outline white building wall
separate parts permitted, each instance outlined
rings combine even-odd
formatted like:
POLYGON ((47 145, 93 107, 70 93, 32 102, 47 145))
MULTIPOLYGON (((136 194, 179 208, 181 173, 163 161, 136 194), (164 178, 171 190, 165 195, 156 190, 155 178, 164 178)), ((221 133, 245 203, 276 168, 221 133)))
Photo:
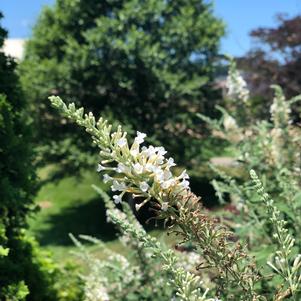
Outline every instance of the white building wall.
POLYGON ((2 49, 6 54, 11 56, 19 60, 20 60, 23 58, 25 41, 24 39, 6 39, 5 41, 2 49))

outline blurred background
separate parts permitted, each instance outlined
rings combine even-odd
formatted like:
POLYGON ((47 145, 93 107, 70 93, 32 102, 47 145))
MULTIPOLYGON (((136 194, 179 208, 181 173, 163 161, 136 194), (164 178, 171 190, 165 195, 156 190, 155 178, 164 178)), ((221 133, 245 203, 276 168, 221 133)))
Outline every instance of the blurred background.
MULTIPOLYGON (((108 231, 102 206, 90 186, 101 181, 96 178, 97 153, 83 133, 72 125, 66 126, 48 105, 47 97, 52 94, 59 95, 68 102, 72 101, 108 118, 113 122, 121 122, 132 135, 137 130, 146 132, 151 143, 164 145, 180 165, 187 167, 192 177, 192 185, 208 206, 215 206, 215 195, 210 183, 212 172, 206 167, 209 160, 223 164, 231 164, 231 150, 219 140, 210 136, 195 114, 199 112, 213 117, 215 113, 214 106, 221 102, 221 96, 227 71, 223 55, 229 55, 239 59, 241 68, 246 72, 257 70, 248 83, 254 87, 254 94, 263 95, 262 90, 269 94, 269 85, 273 82, 289 81, 287 94, 293 95, 299 92, 301 83, 298 76, 301 19, 298 15, 301 9, 301 1, 255 1, 249 2, 233 0, 230 5, 225 1, 216 0, 200 18, 199 14, 207 1, 178 1, 164 13, 161 1, 138 2, 130 1, 123 11, 120 7, 122 1, 78 1, 74 0, 58 1, 51 0, 23 1, 2 1, 1 10, 3 14, 2 27, 7 31, 2 48, 5 54, 15 58, 23 92, 30 109, 31 122, 34 129, 35 158, 38 170, 40 188, 35 200, 41 209, 30 222, 30 228, 42 246, 50 247, 59 258, 72 243, 68 236, 69 231, 75 234, 91 234, 110 240, 115 236, 108 231), (160 28, 160 17, 162 13, 171 14, 173 10, 181 10, 182 14, 168 26, 160 28), (109 17, 116 10, 123 14, 118 21, 109 17), (297 51, 298 59, 290 63, 290 51, 297 51), (289 33, 294 41, 288 40, 289 33)), ((260 107, 258 115, 269 109, 268 105, 260 107)), ((266 98, 256 101, 261 104, 270 98, 266 98)))
MULTIPOLYGON (((75 248, 67 233, 92 235, 105 241, 109 248, 122 252, 122 246, 115 236, 114 228, 106 222, 104 207, 90 185, 96 184, 109 191, 96 172, 98 152, 84 132, 70 123, 51 108, 47 99, 48 95, 59 95, 67 102, 72 102, 108 119, 113 125, 122 124, 132 138, 138 130, 148 134, 147 142, 156 145, 163 145, 178 164, 179 169, 186 168, 191 177, 192 190, 201 196, 205 205, 212 210, 218 210, 217 197, 211 182, 216 177, 207 163, 222 166, 236 174, 241 175, 233 166, 234 147, 210 131, 204 122, 196 116, 198 112, 212 118, 220 117, 215 105, 222 105, 228 66, 226 56, 234 57, 252 92, 252 114, 258 118, 268 118, 272 93, 269 87, 273 82, 283 86, 287 98, 300 93, 301 87, 301 2, 297 0, 211 1, 193 0, 175 1, 153 0, 144 1, 132 0, 109 0, 105 1, 89 0, 37 0, 33 1, 2 0, 0 10, 3 15, 1 21, 0 44, 2 50, 1 93, 12 102, 11 107, 20 110, 16 118, 25 117, 16 128, 29 128, 23 133, 15 136, 19 142, 14 141, 10 146, 16 150, 16 143, 20 143, 20 154, 7 148, 11 162, 26 160, 30 163, 19 168, 29 170, 31 175, 29 186, 35 188, 28 192, 32 201, 22 209, 29 215, 27 231, 35 237, 43 249, 52 251, 55 261, 65 264, 69 259, 66 252, 75 248)), ((147 208, 138 214, 138 219, 145 220, 150 216, 147 208)), ((150 224, 150 232, 158 237, 163 233, 150 224)), ((299 107, 293 113, 294 121, 299 123, 299 107)), ((14 180, 14 185, 25 184, 14 180)))

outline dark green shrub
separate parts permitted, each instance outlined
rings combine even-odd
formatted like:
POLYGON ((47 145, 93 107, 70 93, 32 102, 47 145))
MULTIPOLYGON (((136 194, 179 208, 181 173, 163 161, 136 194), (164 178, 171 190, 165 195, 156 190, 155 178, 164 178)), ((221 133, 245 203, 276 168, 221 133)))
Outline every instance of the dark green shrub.
MULTIPOLYGON (((37 188, 32 140, 32 128, 26 115, 26 103, 20 89, 18 78, 15 72, 16 62, 0 51, 0 300, 31 300, 35 301, 60 300, 55 281, 59 281, 60 273, 58 268, 52 261, 50 256, 39 249, 36 242, 26 234, 27 222, 26 218, 36 210, 33 202, 33 198, 37 188)), ((0 49, 7 34, 0 26, 0 49)))

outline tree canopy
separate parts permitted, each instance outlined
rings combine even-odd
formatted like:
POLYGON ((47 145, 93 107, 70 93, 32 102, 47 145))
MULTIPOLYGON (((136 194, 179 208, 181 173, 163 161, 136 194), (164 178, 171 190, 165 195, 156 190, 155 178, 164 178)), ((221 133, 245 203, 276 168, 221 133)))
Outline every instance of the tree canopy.
MULTIPOLYGON (((188 128, 196 122, 191 113, 197 111, 208 112, 214 105, 219 96, 212 88, 214 69, 214 61, 218 51, 219 41, 224 32, 224 24, 212 14, 212 4, 198 0, 178 0, 174 1, 158 0, 109 0, 105 1, 87 0, 58 0, 53 7, 46 7, 41 14, 26 47, 25 59, 21 66, 22 84, 34 110, 37 114, 40 142, 47 140, 50 147, 45 152, 49 160, 58 160, 71 149, 78 154, 69 156, 63 163, 71 162, 76 169, 81 158, 81 149, 86 149, 86 142, 82 135, 58 121, 54 123, 54 117, 46 99, 51 94, 56 94, 85 107, 97 114, 106 112, 114 119, 146 132, 156 140, 160 141, 165 140, 165 145, 184 160, 183 146, 186 136, 193 135, 188 128)), ((201 152, 197 147, 194 152, 201 152)))
MULTIPOLYGON (((301 16, 297 16, 290 18, 284 15, 279 15, 277 19, 279 24, 273 28, 258 28, 253 30, 250 35, 256 42, 252 49, 243 57, 239 58, 239 66, 246 71, 246 75, 253 95, 266 101, 272 98, 274 92, 269 88, 273 84, 278 84, 283 88, 285 95, 289 98, 299 94, 301 89, 301 77, 299 72, 301 65, 301 16)), ((269 106, 265 106, 266 112, 269 106)))

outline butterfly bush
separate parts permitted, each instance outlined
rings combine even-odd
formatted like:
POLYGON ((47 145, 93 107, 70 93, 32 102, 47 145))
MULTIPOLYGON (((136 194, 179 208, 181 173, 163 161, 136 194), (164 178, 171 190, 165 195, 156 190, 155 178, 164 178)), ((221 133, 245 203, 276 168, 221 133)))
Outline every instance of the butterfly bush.
POLYGON ((246 103, 249 98, 249 90, 248 90, 246 81, 243 78, 238 70, 236 69, 234 64, 231 64, 230 67, 226 82, 227 93, 228 97, 229 97, 233 99, 239 99, 246 103))
POLYGON ((128 223, 128 221, 124 219, 119 219, 114 212, 110 211, 109 214, 112 221, 120 226, 123 231, 132 235, 132 237, 136 238, 142 243, 144 248, 151 249, 154 256, 161 258, 163 263, 162 267, 163 271, 166 271, 172 276, 166 281, 176 289, 176 293, 172 300, 199 301, 214 301, 219 299, 213 298, 207 298, 206 296, 208 293, 209 289, 207 289, 202 293, 200 290, 200 286, 202 283, 201 279, 198 276, 191 273, 183 268, 177 265, 177 257, 172 250, 163 250, 161 244, 154 238, 150 236, 142 229, 138 229, 132 224, 128 223))
POLYGON ((103 173, 103 182, 111 184, 112 191, 116 193, 113 197, 115 204, 121 203, 125 193, 131 193, 134 197, 143 199, 142 203, 136 205, 138 209, 152 198, 156 199, 159 203, 163 211, 167 211, 168 207, 172 205, 172 199, 179 194, 185 195, 189 190, 189 177, 185 169, 181 174, 177 176, 173 173, 171 169, 175 164, 173 158, 166 158, 166 150, 162 147, 155 147, 151 145, 147 147, 142 145, 147 135, 138 131, 136 137, 131 145, 129 143, 127 139, 127 133, 122 131, 120 125, 116 132, 112 132, 112 126, 105 120, 101 118, 96 122, 95 117, 90 113, 83 118, 83 108, 76 110, 73 103, 68 108, 59 97, 54 96, 50 98, 53 106, 61 110, 67 116, 73 119, 80 125, 86 127, 86 131, 92 134, 93 142, 101 149, 100 154, 102 161, 98 164, 97 171, 103 173))
POLYGON ((182 258, 182 253, 172 251, 162 244, 155 238, 147 234, 135 217, 127 203, 122 203, 123 211, 113 206, 108 195, 95 185, 94 189, 101 195, 106 207, 110 222, 113 222, 117 227, 121 235, 120 239, 127 251, 131 253, 131 260, 107 248, 104 243, 92 237, 81 235, 81 240, 85 240, 93 243, 102 249, 102 253, 106 256, 106 260, 101 260, 91 254, 78 239, 71 235, 72 239, 79 248, 77 254, 86 264, 88 271, 82 276, 84 283, 84 301, 135 300, 178 300, 201 301, 214 301, 219 299, 213 298, 207 298, 208 289, 204 287, 200 277, 189 271, 190 268, 183 266, 182 258))
MULTIPOLYGON (((218 106, 222 116, 220 120, 212 120, 205 116, 198 115, 211 126, 215 133, 233 145, 237 153, 236 167, 242 167, 246 170, 255 169, 266 176, 269 192, 265 193, 262 183, 253 170, 251 174, 253 186, 245 178, 243 183, 215 166, 211 166, 221 179, 212 181, 218 196, 223 202, 226 192, 230 196, 236 211, 235 215, 230 216, 225 213, 216 213, 217 217, 203 208, 198 197, 192 193, 189 187, 189 177, 185 170, 178 174, 174 170, 175 163, 162 146, 147 146, 145 142, 146 134, 138 132, 132 143, 120 126, 114 131, 107 121, 100 118, 97 122, 92 113, 85 114, 82 108, 76 109, 74 104, 67 105, 58 97, 50 97, 51 103, 66 117, 86 129, 100 150, 100 161, 96 170, 102 174, 104 182, 110 184, 114 202, 106 201, 108 221, 113 222, 120 230, 124 241, 134 249, 140 252, 139 258, 143 258, 142 270, 147 270, 153 264, 145 264, 153 256, 161 259, 161 273, 166 272, 170 277, 168 283, 175 293, 171 300, 210 300, 261 301, 299 300, 301 259, 299 250, 301 243, 294 238, 301 230, 301 214, 297 196, 300 191, 300 152, 296 151, 300 144, 290 118, 291 105, 301 98, 297 97, 287 102, 279 87, 275 87, 275 96, 271 110, 271 122, 252 120, 248 100, 250 96, 246 83, 233 64, 230 69, 227 83, 229 110, 218 106), (165 250, 155 238, 149 236, 137 222, 124 201, 126 192, 134 197, 136 211, 149 202, 156 212, 157 218, 164 219, 182 243, 190 243, 193 247, 193 253, 183 266, 173 250, 165 250), (276 194, 285 200, 285 204, 272 200, 268 193, 276 194), (268 249, 268 254, 253 257, 249 254, 260 254, 268 249), (114 206, 118 203, 123 207, 124 213, 114 206), (254 193, 254 188, 261 197, 254 193)), ((97 291, 109 294, 112 283, 103 281, 104 290, 97 291)), ((156 286, 161 287, 163 275, 156 286)))
POLYGON ((266 295, 272 300, 300 300, 300 265, 301 243, 299 237, 301 224, 300 211, 301 180, 300 175, 301 158, 300 149, 300 128, 298 124, 292 122, 292 107, 301 97, 297 96, 289 100, 285 99, 282 89, 278 86, 272 86, 275 92, 270 108, 270 120, 264 120, 256 118, 251 114, 250 95, 233 61, 229 72, 225 107, 216 108, 221 112, 221 119, 213 120, 205 116, 199 115, 219 137, 228 141, 230 147, 234 149, 233 164, 230 169, 226 167, 211 165, 211 167, 218 177, 211 181, 222 204, 226 202, 226 197, 230 198, 235 214, 230 216, 224 211, 223 217, 230 218, 233 230, 240 234, 248 240, 248 251, 258 255, 257 264, 264 265, 263 273, 271 273, 269 277, 263 277, 259 284, 267 290, 266 295), (249 182, 245 170, 252 170, 251 174, 252 182, 249 182), (254 170, 264 177, 260 181, 254 170), (254 193, 254 189, 259 193, 260 199, 254 193), (233 169, 238 176, 233 176, 233 169), (281 282, 277 276, 283 278, 281 282), (277 294, 273 291, 277 287, 277 294), (235 90, 232 85, 237 85, 235 90))
POLYGON ((281 293, 283 297, 290 296, 296 296, 301 280, 301 254, 298 254, 295 256, 292 255, 295 244, 295 239, 289 232, 288 228, 286 228, 287 222, 281 218, 281 213, 274 204, 274 200, 270 196, 264 189, 262 183, 254 170, 250 170, 250 175, 255 185, 254 189, 255 188, 261 197, 261 199, 265 205, 270 217, 270 221, 274 229, 273 239, 275 240, 278 246, 278 249, 273 257, 274 262, 268 261, 267 264, 288 283, 288 289, 282 292, 281 293))
POLYGON ((101 260, 93 256, 78 239, 71 235, 71 238, 79 250, 76 254, 86 265, 87 272, 81 276, 84 284, 84 301, 107 301, 116 299, 120 300, 127 290, 129 294, 128 288, 136 288, 141 282, 142 276, 137 265, 131 264, 126 257, 107 249, 101 241, 95 238, 83 235, 80 236, 80 239, 96 245, 101 248, 103 252, 106 256, 106 260, 101 260))
MULTIPOLYGON (((82 108, 76 109, 74 104, 66 105, 58 96, 49 97, 53 106, 60 110, 63 115, 85 128, 92 137, 93 141, 100 149, 101 160, 96 170, 103 173, 104 181, 110 182, 112 191, 115 193, 113 197, 115 203, 121 203, 125 193, 131 193, 136 199, 136 208, 138 209, 149 201, 157 212, 157 218, 163 219, 170 222, 173 230, 183 242, 189 242, 195 245, 196 250, 202 257, 203 261, 198 264, 205 269, 212 267, 216 276, 214 283, 217 296, 228 296, 239 282, 239 300, 250 301, 260 300, 260 296, 254 288, 260 277, 252 258, 244 252, 244 246, 240 243, 236 243, 231 232, 208 213, 201 205, 197 196, 192 193, 189 187, 188 175, 185 170, 177 176, 172 169, 175 164, 173 158, 165 158, 166 152, 163 147, 145 146, 140 145, 144 142, 145 135, 139 132, 131 145, 127 139, 125 134, 119 126, 115 132, 107 121, 100 118, 97 122, 92 113, 85 114, 82 108)), ((189 274, 173 274, 175 281, 188 288, 196 279, 189 274)), ((109 219, 122 225, 122 220, 114 218, 114 214, 108 214, 109 219)), ((191 296, 197 295, 197 290, 184 289, 183 294, 191 292, 191 296)), ((130 232, 130 224, 126 230, 130 232)), ((171 261, 167 266, 172 267, 171 261)), ((194 297, 190 300, 199 300, 194 297)), ((143 236, 139 236, 143 241, 143 236)))

